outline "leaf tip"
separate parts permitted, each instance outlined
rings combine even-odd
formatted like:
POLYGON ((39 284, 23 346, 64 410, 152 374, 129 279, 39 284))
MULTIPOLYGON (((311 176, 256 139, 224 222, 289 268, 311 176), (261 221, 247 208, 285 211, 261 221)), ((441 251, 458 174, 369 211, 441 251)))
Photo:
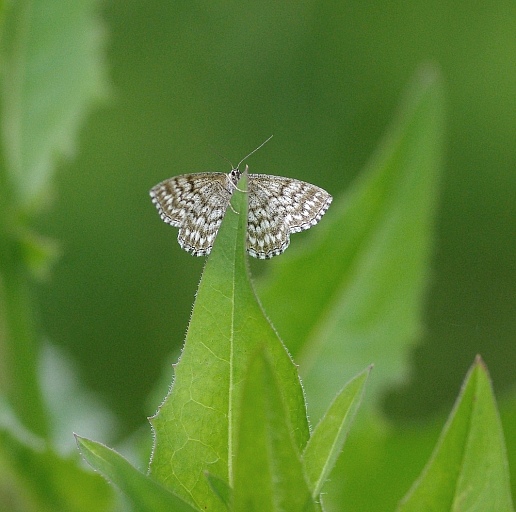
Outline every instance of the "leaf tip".
POLYGON ((480 354, 475 355, 474 366, 478 366, 484 368, 482 369, 487 370, 487 366, 486 366, 485 362, 480 354))

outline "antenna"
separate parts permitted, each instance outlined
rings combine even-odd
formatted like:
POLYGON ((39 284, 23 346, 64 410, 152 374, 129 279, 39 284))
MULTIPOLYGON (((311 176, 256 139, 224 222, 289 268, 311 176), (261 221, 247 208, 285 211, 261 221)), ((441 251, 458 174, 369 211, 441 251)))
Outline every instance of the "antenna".
POLYGON ((224 160, 229 163, 232 169, 234 168, 232 162, 226 157, 220 153, 215 149, 215 147, 210 144, 208 144, 214 153, 224 160))
POLYGON ((268 138, 256 148, 241 160, 235 169, 239 169, 240 165, 249 157, 265 145, 273 136, 272 134, 269 138, 268 138))

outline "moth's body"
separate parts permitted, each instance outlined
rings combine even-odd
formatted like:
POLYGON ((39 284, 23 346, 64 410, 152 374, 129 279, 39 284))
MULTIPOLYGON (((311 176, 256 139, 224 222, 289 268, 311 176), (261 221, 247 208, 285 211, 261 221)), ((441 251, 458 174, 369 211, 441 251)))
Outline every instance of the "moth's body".
MULTIPOLYGON (((319 187, 294 179, 261 174, 249 174, 247 188, 249 204, 248 211, 247 250, 251 256, 261 259, 271 258, 284 252, 290 242, 290 234, 307 229, 316 224, 328 208, 332 200, 332 196, 319 187)), ((151 197, 158 210, 163 221, 179 228, 178 241, 182 248, 193 255, 200 256, 209 254, 221 223, 242 173, 236 168, 227 173, 216 172, 187 174, 168 179, 153 187, 150 192, 151 197)))

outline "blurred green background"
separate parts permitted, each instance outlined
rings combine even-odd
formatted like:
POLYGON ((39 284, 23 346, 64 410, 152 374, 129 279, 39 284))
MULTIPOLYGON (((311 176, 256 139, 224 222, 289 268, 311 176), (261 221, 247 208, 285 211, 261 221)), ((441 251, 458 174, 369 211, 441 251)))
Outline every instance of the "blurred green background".
MULTIPOLYGON (((413 355, 413 379, 385 397, 385 408, 391 419, 421 419, 450 408, 468 367, 479 352, 488 364, 498 396, 515 385, 516 370, 516 3, 507 0, 479 3, 444 0, 413 2, 260 1, 256 2, 130 0, 104 3, 101 14, 106 32, 107 66, 111 82, 110 99, 87 118, 74 161, 62 163, 55 188, 55 204, 40 220, 40 231, 60 241, 62 253, 50 280, 38 287, 40 323, 48 338, 78 362, 82 378, 119 415, 122 435, 143 423, 156 409, 167 385, 151 401, 147 398, 160 380, 171 381, 171 364, 183 340, 203 262, 182 251, 176 241, 177 231, 161 222, 147 192, 158 181, 181 173, 230 169, 217 151, 235 163, 273 133, 275 138, 248 160, 251 172, 284 175, 313 182, 339 197, 363 168, 393 115, 405 87, 421 63, 434 60, 442 69, 447 93, 446 155, 436 232, 432 274, 425 314, 426 331, 413 355)), ((268 262, 253 262, 253 274, 266 273, 268 262)), ((304 245, 305 233, 293 236, 292 244, 304 245)))

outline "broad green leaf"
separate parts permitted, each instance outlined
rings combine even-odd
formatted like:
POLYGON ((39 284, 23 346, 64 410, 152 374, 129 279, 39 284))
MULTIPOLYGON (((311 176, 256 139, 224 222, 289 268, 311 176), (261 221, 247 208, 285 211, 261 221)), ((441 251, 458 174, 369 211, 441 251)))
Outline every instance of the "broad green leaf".
POLYGON ((292 430, 283 401, 276 375, 264 349, 252 361, 244 385, 241 421, 238 430, 232 510, 236 512, 261 511, 316 511, 316 506, 313 500, 305 478, 299 452, 292 439, 292 430))
POLYGON ((303 454, 303 462, 314 498, 320 494, 323 485, 329 476, 341 451, 357 410, 362 398, 366 380, 369 374, 370 367, 357 376, 344 387, 334 400, 313 432, 303 454))
POLYGON ((401 512, 449 511, 460 512, 486 511, 509 512, 514 511, 511 498, 508 465, 502 428, 488 373, 481 359, 478 357, 467 376, 462 390, 434 451, 422 474, 397 510, 401 512))
MULTIPOLYGON (((243 384, 251 356, 264 346, 273 360, 287 407, 288 419, 293 429, 294 443, 299 452, 303 450, 309 435, 303 394, 296 368, 258 303, 249 279, 245 247, 247 227, 247 194, 236 190, 221 226, 211 254, 207 261, 199 287, 181 357, 175 368, 175 377, 170 393, 151 422, 155 433, 155 442, 150 469, 152 476, 174 492, 202 510, 206 508, 215 511, 224 510, 224 505, 212 491, 204 475, 205 471, 233 485, 233 466, 237 428, 240 423, 243 384)), ((238 185, 240 190, 246 190, 245 176, 238 185)))
POLYGON ((381 392, 407 376, 408 351, 420 332, 421 313, 430 260, 438 178, 441 163, 443 122, 443 104, 441 80, 435 70, 427 69, 418 76, 407 95, 402 111, 388 132, 382 145, 366 170, 344 197, 337 198, 318 228, 313 233, 311 249, 303 253, 287 252, 285 257, 272 262, 269 278, 259 286, 259 296, 273 322, 298 363, 306 390, 310 418, 319 418, 344 381, 350 379, 370 363, 375 363, 375 377, 371 383, 373 400, 367 402, 376 405, 381 392))
POLYGON ((195 512, 195 509, 157 483, 149 477, 140 472, 118 453, 102 444, 76 436, 77 443, 82 454, 88 463, 121 490, 129 499, 139 512, 195 512))
POLYGON ((101 58, 102 33, 95 11, 99 4, 98 0, 85 0, 77 2, 63 2, 52 0, 19 0, 7 4, 1 40, 2 64, 2 140, 8 179, 18 204, 29 205, 43 193, 55 168, 56 158, 72 151, 78 130, 91 103, 104 93, 103 68, 101 58))
POLYGON ((45 444, 42 440, 30 435, 21 428, 14 429, 1 426, 0 431, 0 502, 4 505, 9 504, 8 512, 91 512, 92 510, 109 512, 113 510, 114 494, 107 483, 100 477, 80 467, 78 458, 62 458, 45 444))

